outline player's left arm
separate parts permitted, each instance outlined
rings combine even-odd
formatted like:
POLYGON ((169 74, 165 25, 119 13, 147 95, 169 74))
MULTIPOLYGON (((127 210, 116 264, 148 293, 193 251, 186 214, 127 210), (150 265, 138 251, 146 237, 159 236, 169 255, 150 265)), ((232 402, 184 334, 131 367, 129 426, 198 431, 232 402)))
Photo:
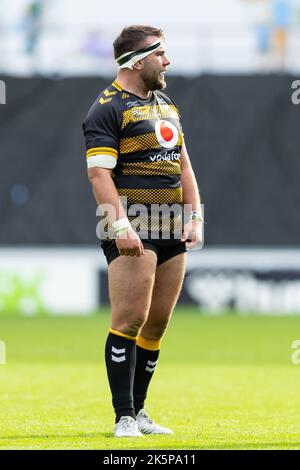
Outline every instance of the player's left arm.
MULTIPOLYGON (((184 141, 183 142, 181 153, 181 183, 183 191, 183 203, 190 205, 192 211, 196 211, 202 215, 201 202, 198 185, 196 179, 184 141)), ((186 242, 186 247, 191 248, 200 243, 202 243, 203 231, 203 220, 194 220, 190 219, 184 226, 184 232, 181 240, 186 242), (190 240, 192 241, 185 241, 190 240)))

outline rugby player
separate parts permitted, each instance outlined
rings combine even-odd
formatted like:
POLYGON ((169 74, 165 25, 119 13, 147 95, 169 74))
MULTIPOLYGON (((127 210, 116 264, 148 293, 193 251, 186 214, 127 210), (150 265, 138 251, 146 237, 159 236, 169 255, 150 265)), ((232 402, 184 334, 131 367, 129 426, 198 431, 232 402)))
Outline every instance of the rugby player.
MULTIPOLYGON (((124 28, 113 44, 115 57, 118 70, 116 80, 97 97, 82 125, 86 141, 88 175, 97 203, 113 209, 107 212, 107 224, 112 227, 114 236, 108 236, 100 242, 107 260, 112 320, 106 343, 105 356, 107 372, 116 418, 114 432, 115 437, 136 437, 145 434, 171 434, 172 430, 155 423, 144 409, 148 387, 158 362, 162 338, 169 322, 181 289, 185 270, 186 247, 192 248, 201 241, 203 224, 198 187, 184 142, 179 110, 175 102, 161 91, 166 87, 165 74, 170 64, 165 48, 165 37, 162 30, 148 26, 137 25, 124 28), (148 209, 154 204, 177 205, 190 205, 190 216, 182 228, 179 238, 174 237, 174 221, 168 238, 146 236, 142 237, 134 228, 133 218, 129 216, 129 209, 134 204, 143 204, 148 209), (126 197, 127 206, 122 205, 122 197, 126 197)), ((161 222, 156 227, 161 235, 161 222)))

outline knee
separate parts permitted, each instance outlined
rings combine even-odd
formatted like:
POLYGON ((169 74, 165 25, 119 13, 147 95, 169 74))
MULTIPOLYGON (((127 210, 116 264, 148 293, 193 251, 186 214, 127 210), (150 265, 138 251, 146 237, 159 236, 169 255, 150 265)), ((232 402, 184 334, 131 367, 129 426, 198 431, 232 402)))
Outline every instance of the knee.
POLYGON ((134 337, 138 336, 139 332, 143 325, 145 321, 144 317, 140 315, 136 316, 133 318, 129 318, 128 316, 124 315, 121 320, 119 319, 118 323, 113 324, 112 327, 117 330, 127 335, 134 337))
POLYGON ((146 323, 141 334, 141 335, 145 334, 145 338, 146 337, 151 340, 157 341, 161 339, 164 335, 169 323, 169 319, 162 319, 153 323, 146 323))
POLYGON ((132 331, 132 336, 137 336, 144 323, 145 319, 143 317, 139 316, 138 316, 133 319, 127 322, 126 323, 125 327, 128 331, 132 331))

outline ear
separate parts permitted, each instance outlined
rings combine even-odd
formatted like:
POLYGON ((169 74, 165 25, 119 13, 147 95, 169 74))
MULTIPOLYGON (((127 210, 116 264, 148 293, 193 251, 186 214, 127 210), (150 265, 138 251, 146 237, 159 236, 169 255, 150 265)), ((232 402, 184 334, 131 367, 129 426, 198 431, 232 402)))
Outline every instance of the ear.
POLYGON ((138 71, 142 69, 143 67, 143 60, 141 60, 137 62, 133 65, 133 70, 137 70, 138 71))

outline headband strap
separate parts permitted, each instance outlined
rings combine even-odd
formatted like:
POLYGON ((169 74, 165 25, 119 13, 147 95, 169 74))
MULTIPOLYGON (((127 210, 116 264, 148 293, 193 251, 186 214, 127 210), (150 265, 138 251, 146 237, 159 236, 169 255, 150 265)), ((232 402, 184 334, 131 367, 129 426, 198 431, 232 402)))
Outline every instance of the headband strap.
POLYGON ((132 51, 125 53, 117 58, 116 61, 120 69, 121 68, 127 68, 132 69, 132 67, 135 63, 144 58, 156 50, 161 47, 161 40, 159 39, 154 42, 145 48, 140 49, 136 51, 132 51))

